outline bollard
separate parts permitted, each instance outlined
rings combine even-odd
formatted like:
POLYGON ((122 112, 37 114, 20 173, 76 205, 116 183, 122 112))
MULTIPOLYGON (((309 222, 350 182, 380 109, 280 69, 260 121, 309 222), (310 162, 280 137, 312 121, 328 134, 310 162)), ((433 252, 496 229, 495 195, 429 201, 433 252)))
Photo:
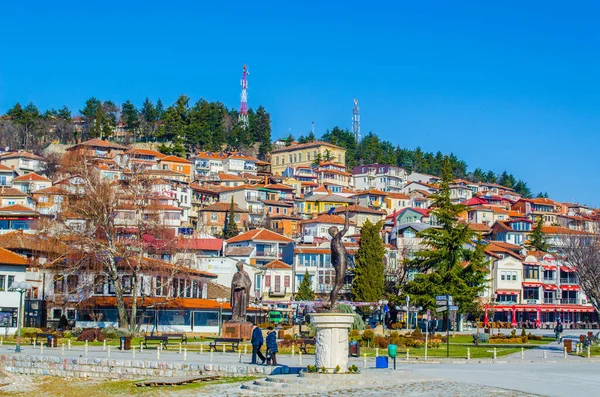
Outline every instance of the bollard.
POLYGON ((379 348, 376 348, 376 350, 375 354, 376 358, 379 357, 379 348))
POLYGON ((143 351, 143 344, 140 340, 140 353, 144 352, 143 351))
POLYGON ((470 360, 470 348, 467 348, 467 360, 470 360))
POLYGON ((183 343, 179 342, 179 354, 183 353, 182 352, 182 344, 183 343))
POLYGON ((110 358, 111 356, 111 346, 108 346, 107 351, 107 358, 110 358))
POLYGON ((409 349, 407 349, 406 354, 406 360, 409 361, 409 349))
POLYGON ((210 362, 214 361, 213 360, 213 352, 214 351, 210 350, 210 362))
POLYGON ((131 350, 132 352, 132 359, 135 359, 136 353, 136 349, 135 345, 133 345, 131 350))
POLYGON ((69 339, 67 343, 67 349, 70 350, 71 350, 71 340, 69 339))
POLYGON ((367 366, 367 356, 365 352, 363 355, 363 366, 366 370, 367 366))
POLYGON ((543 352, 543 358, 546 359, 547 357, 547 353, 545 349, 543 352))
POLYGON ((242 354, 241 350, 238 350, 238 356, 239 354, 238 361, 240 364, 242 359, 242 354))
POLYGON ((244 345, 244 355, 248 354, 247 353, 247 349, 248 345, 244 345))
POLYGON ((0 338, 0 346, 4 345, 3 344, 3 338, 0 338))
POLYGON ((225 345, 223 345, 222 348, 222 352, 225 353, 225 345))
POLYGON ((85 344, 84 351, 86 356, 88 355, 89 345, 88 347, 88 342, 86 339, 85 344))
POLYGON ((524 360, 524 349, 522 346, 521 351, 521 359, 524 360))
POLYGON ((122 352, 123 350, 124 352, 125 348, 124 340, 121 340, 121 344, 120 348, 122 352))
POLYGON ((587 357, 588 359, 591 358, 591 350, 589 345, 587 348, 587 357))
POLYGON ((157 348, 156 353, 156 359, 159 360, 160 358, 160 348, 157 348))
POLYGON ((494 348, 493 351, 493 359, 496 360, 497 356, 497 348, 494 348))
POLYGON ((106 338, 103 342, 103 349, 101 350, 106 351, 107 347, 107 345, 106 338))
POLYGON ((564 357, 566 360, 567 356, 567 351, 566 346, 563 350, 564 354, 564 357))
POLYGON ((299 355, 298 358, 299 356, 298 364, 301 365, 302 365, 302 353, 303 352, 299 351, 299 355))
POLYGON ((198 354, 203 354, 203 345, 201 342, 200 347, 200 353, 198 354))
POLYGON ((186 361, 187 361, 187 348, 184 348, 183 351, 183 360, 186 361))
POLYGON ((44 352, 44 344, 40 342, 40 353, 43 354, 44 352))
POLYGON ((291 356, 294 357, 295 351, 295 346, 296 345, 292 344, 291 352, 291 356))
POLYGON ((64 356, 65 352, 65 346, 63 342, 61 345, 61 355, 64 356))

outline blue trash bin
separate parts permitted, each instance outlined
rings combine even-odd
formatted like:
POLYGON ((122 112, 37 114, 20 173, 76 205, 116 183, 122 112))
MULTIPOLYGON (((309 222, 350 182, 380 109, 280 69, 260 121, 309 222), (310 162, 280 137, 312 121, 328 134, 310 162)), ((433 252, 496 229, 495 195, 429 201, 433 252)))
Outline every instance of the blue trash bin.
POLYGON ((388 357, 386 356, 380 356, 376 358, 376 368, 388 368, 388 357))

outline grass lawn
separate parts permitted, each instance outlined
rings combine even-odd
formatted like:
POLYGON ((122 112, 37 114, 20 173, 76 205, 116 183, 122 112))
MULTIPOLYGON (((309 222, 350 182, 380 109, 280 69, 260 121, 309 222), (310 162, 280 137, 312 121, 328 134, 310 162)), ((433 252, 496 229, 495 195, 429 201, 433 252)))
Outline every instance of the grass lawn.
POLYGON ((109 381, 70 379, 66 379, 50 377, 40 378, 32 378, 32 384, 28 385, 23 392, 4 392, 0 388, 0 396, 29 397, 35 395, 70 397, 78 397, 84 395, 88 397, 121 396, 167 396, 194 395, 194 391, 212 385, 221 384, 245 382, 256 378, 254 377, 228 377, 215 381, 193 383, 177 386, 151 387, 137 387, 134 381, 109 381))

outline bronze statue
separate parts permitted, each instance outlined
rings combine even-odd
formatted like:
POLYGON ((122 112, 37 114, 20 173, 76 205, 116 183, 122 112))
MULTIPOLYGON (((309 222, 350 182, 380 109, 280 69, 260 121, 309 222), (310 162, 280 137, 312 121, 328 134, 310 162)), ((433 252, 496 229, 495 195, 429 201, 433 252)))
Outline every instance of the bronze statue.
POLYGON ((331 251, 331 263, 335 270, 335 281, 330 296, 329 301, 326 306, 331 310, 335 309, 339 291, 344 284, 347 265, 347 253, 342 241, 343 236, 345 235, 349 228, 349 213, 346 211, 345 221, 343 229, 339 232, 337 227, 333 226, 329 228, 328 232, 332 238, 330 243, 331 251))
POLYGON ((246 321, 246 313, 249 302, 250 292, 252 282, 247 272, 243 270, 244 263, 240 261, 236 264, 237 270, 232 279, 231 293, 232 321, 246 321))

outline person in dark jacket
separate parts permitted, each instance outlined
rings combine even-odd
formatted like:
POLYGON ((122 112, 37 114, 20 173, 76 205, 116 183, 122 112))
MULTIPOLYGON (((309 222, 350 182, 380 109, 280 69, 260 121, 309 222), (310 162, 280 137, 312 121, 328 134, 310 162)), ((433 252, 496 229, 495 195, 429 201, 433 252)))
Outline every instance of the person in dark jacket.
POLYGON ((272 326, 268 328, 268 333, 266 338, 267 354, 267 365, 277 365, 276 354, 278 350, 276 335, 276 331, 274 331, 272 326))
POLYGON ((262 361, 263 366, 266 360, 265 356, 261 353, 261 348, 264 342, 262 331, 258 328, 256 324, 253 324, 252 327, 251 341, 252 347, 252 357, 251 364, 257 364, 257 355, 262 361))

